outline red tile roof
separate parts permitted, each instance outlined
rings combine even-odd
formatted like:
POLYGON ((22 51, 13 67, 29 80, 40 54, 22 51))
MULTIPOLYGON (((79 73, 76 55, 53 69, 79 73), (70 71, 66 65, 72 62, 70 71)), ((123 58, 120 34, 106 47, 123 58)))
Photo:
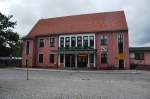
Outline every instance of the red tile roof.
POLYGON ((89 32, 94 32, 109 31, 113 31, 128 30, 128 29, 124 13, 123 11, 117 11, 115 12, 105 12, 101 13, 87 14, 71 16, 60 17, 54 18, 43 19, 39 20, 33 28, 26 37, 27 38, 33 38, 37 36, 44 35, 49 35, 53 33, 54 34, 72 33, 89 32))

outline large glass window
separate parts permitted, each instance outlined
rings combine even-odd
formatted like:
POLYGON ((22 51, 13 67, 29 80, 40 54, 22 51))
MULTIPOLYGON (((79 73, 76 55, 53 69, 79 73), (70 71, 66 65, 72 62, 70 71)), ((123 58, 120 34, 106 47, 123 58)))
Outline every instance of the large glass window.
POLYGON ((39 39, 39 47, 44 47, 44 39, 39 39))
POLYGON ((87 48, 88 46, 88 36, 83 36, 83 44, 84 48, 87 48))
POLYGON ((55 47, 55 37, 50 37, 50 47, 55 47))
POLYGON ((94 48, 94 36, 90 36, 89 40, 90 38, 90 47, 94 48))
POLYGON ((65 40, 65 47, 68 48, 70 47, 70 37, 66 37, 65 40))
POLYGON ((64 63, 64 54, 60 54, 60 63, 64 63))
POLYGON ((118 49, 119 53, 123 53, 123 34, 119 34, 118 37, 118 49))
POLYGON ((107 64, 108 60, 107 57, 108 59, 107 55, 108 57, 107 53, 101 53, 101 64, 107 64))
POLYGON ((29 41, 27 41, 26 46, 26 55, 29 55, 29 41))
POLYGON ((144 60, 144 53, 142 52, 138 52, 136 53, 135 54, 135 59, 138 60, 144 60))
POLYGON ((76 37, 71 37, 71 46, 74 47, 76 46, 76 37))
POLYGON ((77 39, 77 47, 82 47, 82 36, 78 36, 77 39))
POLYGON ((61 37, 60 40, 60 46, 61 48, 64 47, 64 37, 61 37))
POLYGON ((49 63, 54 63, 54 54, 49 54, 49 63))
POLYGON ((43 54, 39 54, 39 63, 43 63, 43 54))
POLYGON ((107 45, 108 43, 108 37, 106 35, 102 35, 101 38, 101 45, 107 45))
POLYGON ((90 54, 90 63, 94 63, 94 54, 90 54))

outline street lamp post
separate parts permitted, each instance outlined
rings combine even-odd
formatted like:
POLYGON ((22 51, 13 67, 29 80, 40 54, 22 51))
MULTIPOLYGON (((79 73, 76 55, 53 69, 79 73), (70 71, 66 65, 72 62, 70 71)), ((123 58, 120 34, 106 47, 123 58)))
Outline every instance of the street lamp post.
POLYGON ((29 62, 29 58, 30 60, 29 55, 29 51, 30 53, 29 48, 29 41, 25 42, 27 43, 26 46, 26 69, 27 73, 26 71, 27 75, 26 79, 29 80, 29 67, 28 69, 29 62))
POLYGON ((70 70, 71 70, 72 58, 72 56, 70 56, 70 70))
POLYGON ((26 58, 26 69, 27 67, 26 72, 27 70, 26 74, 27 72, 26 79, 27 80, 29 80, 29 73, 28 64, 28 60, 26 58))

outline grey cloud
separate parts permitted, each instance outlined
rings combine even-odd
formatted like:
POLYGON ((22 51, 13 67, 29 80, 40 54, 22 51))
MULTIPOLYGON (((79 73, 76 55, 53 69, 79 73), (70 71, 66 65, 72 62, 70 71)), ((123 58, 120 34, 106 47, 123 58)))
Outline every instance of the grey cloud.
POLYGON ((16 31, 22 36, 28 33, 37 21, 41 18, 48 18, 55 17, 72 15, 88 13, 94 13, 110 11, 123 10, 124 10, 126 16, 129 29, 129 40, 130 46, 144 46, 149 44, 150 47, 149 31, 150 33, 149 25, 150 27, 150 15, 149 8, 150 0, 102 0, 37 0, 14 0, 10 2, 11 1, 7 0, 6 1, 3 6, 7 5, 8 13, 14 15, 14 19, 17 20, 18 24, 16 28, 16 31))

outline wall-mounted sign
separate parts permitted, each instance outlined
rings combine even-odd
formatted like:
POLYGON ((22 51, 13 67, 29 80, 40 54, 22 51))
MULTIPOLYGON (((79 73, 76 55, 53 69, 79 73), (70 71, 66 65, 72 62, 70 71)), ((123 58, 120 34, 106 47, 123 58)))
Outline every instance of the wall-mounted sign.
POLYGON ((117 55, 117 59, 124 59, 125 58, 125 54, 123 53, 118 53, 117 55))
POLYGON ((107 47, 101 47, 101 52, 107 52, 108 51, 107 47))
POLYGON ((79 56, 82 57, 86 57, 87 55, 88 54, 80 53, 79 56))

